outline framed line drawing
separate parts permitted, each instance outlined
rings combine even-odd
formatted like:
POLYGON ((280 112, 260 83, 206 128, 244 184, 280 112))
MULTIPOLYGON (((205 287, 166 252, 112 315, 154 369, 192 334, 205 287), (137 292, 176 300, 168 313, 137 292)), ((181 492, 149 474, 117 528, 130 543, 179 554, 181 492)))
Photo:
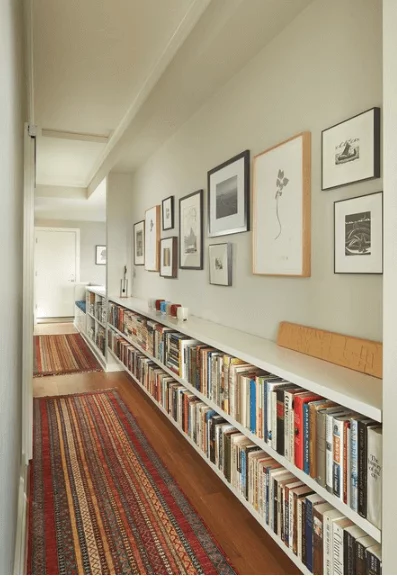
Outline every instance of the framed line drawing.
POLYGON ((232 243, 222 243, 220 244, 213 244, 208 246, 209 254, 209 282, 213 285, 228 286, 232 285, 232 243))
POLYGON ((98 265, 106 265, 106 246, 100 245, 96 245, 95 250, 95 264, 98 265))
POLYGON ((176 237, 172 237, 161 239, 160 244, 160 276, 167 278, 177 278, 177 252, 178 238, 176 237))
POLYGON ((328 190, 355 183, 380 177, 380 108, 375 107, 327 129, 322 131, 322 190, 328 190))
POLYGON ((184 197, 179 200, 179 267, 182 269, 190 269, 203 270, 203 190, 199 190, 184 197))
POLYGON ((213 237, 249 231, 249 218, 250 208, 249 204, 250 194, 250 151, 246 150, 214 168, 207 173, 208 185, 208 236, 213 237))
POLYGON ((144 265, 145 261, 145 221, 143 220, 134 224, 133 228, 134 230, 134 265, 139 266, 144 265))
POLYGON ((334 202, 334 274, 383 274, 383 192, 378 192, 370 194, 334 202))
POLYGON ((169 230, 174 228, 174 195, 162 200, 162 230, 164 231, 169 230))
POLYGON ((262 152, 254 158, 253 219, 253 274, 264 275, 309 277, 311 273, 311 230, 310 226, 311 200, 311 132, 303 132, 262 152))
POLYGON ((158 205, 148 209, 145 213, 145 255, 144 259, 145 263, 145 269, 149 271, 159 271, 159 250, 160 228, 160 206, 158 205))

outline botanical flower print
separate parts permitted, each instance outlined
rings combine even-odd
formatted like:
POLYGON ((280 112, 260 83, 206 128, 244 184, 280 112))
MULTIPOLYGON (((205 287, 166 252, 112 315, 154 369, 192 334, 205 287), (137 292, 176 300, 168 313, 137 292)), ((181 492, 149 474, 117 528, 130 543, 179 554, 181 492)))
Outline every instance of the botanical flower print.
POLYGON ((279 169, 276 183, 277 189, 275 197, 276 203, 276 216, 278 221, 279 227, 279 231, 275 239, 276 241, 282 233, 282 226, 279 215, 279 200, 282 195, 284 187, 286 187, 290 180, 284 176, 284 170, 279 169))

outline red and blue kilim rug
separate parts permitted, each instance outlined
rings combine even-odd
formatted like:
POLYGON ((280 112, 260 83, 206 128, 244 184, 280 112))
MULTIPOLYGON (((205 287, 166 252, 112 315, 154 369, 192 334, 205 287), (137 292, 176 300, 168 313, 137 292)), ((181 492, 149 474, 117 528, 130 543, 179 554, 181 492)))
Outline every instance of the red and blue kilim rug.
POLYGON ((224 554, 150 444, 116 391, 108 391, 85 394, 34 399, 34 452, 32 468, 29 521, 28 574, 235 574, 224 554))
POLYGON ((80 334, 68 334, 66 335, 48 335, 34 336, 34 377, 67 374, 83 372, 87 372, 102 371, 102 368, 86 343, 80 334))

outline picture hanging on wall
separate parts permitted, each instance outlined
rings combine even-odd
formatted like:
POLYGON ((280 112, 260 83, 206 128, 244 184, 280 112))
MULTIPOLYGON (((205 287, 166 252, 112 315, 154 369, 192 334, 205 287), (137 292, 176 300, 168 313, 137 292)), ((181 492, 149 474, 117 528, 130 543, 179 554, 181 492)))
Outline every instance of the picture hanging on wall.
POLYGON ((250 163, 250 151, 246 150, 213 169, 208 172, 208 235, 212 237, 237 233, 244 232, 249 230, 249 214, 250 210, 249 205, 250 189, 249 185, 250 163))
POLYGON ((261 275, 274 275, 308 277, 311 273, 310 216, 311 196, 311 132, 303 132, 261 153, 254 158, 253 223, 253 273, 261 275))
POLYGON ((228 286, 232 285, 232 243, 222 243, 218 244, 209 245, 209 283, 215 285, 228 286))
POLYGON ((134 266, 140 266, 145 264, 145 221, 143 220, 134 224, 134 266))
POLYGON ((160 244, 160 276, 167 278, 177 278, 177 248, 178 240, 176 236, 172 237, 161 239, 160 244))
POLYGON ((145 269, 149 271, 159 271, 159 251, 160 229, 160 206, 158 205, 148 209, 145 213, 145 269))
POLYGON ((174 227, 174 195, 162 200, 162 231, 173 229, 174 227))
POLYGON ((367 274, 381 274, 383 270, 383 192, 375 193, 334 202, 334 273, 367 274))
POLYGON ((199 270, 203 269, 203 190, 199 190, 184 197, 179 200, 179 267, 182 269, 195 269, 199 270))
POLYGON ((327 190, 362 181, 380 177, 380 108, 375 107, 323 131, 322 136, 322 190, 327 190))
POLYGON ((101 245, 97 245, 95 248, 96 252, 95 263, 97 265, 106 265, 106 246, 101 245))

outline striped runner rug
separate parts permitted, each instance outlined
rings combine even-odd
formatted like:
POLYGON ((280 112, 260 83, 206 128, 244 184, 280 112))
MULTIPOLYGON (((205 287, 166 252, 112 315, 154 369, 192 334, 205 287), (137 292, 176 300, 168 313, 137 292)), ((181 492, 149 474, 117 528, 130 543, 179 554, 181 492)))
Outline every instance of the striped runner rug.
POLYGON ((87 372, 102 371, 102 368, 80 334, 69 334, 65 335, 50 335, 34 336, 34 377, 67 374, 83 372, 87 372))
POLYGON ((34 450, 32 467, 29 515, 28 574, 235 574, 224 554, 159 457, 148 441, 130 412, 115 390, 90 393, 34 399, 34 450))

